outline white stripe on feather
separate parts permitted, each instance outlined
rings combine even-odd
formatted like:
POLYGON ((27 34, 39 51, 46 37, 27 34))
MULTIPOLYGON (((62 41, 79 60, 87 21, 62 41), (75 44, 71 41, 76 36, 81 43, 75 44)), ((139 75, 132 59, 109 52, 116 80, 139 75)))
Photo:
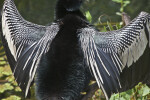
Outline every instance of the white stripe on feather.
POLYGON ((146 48, 148 42, 145 31, 146 30, 142 29, 140 31, 140 35, 137 35, 137 38, 134 39, 133 43, 129 46, 125 50, 120 57, 120 58, 123 63, 124 67, 123 68, 127 65, 129 68, 132 64, 132 63, 137 61, 144 52, 144 51, 146 48))
POLYGON ((114 60, 114 59, 112 55, 111 58, 113 62, 113 64, 114 64, 116 68, 118 73, 120 73, 118 68, 114 60))
MULTIPOLYGON (((31 61, 31 58, 36 48, 37 47, 35 47, 30 55, 27 60, 23 68, 23 71, 25 69, 29 61, 30 59, 31 61)), ((37 42, 35 42, 28 48, 30 48, 37 42)))
POLYGON ((121 72, 122 72, 123 63, 122 65, 122 63, 116 54, 117 53, 113 53, 112 51, 113 58, 114 57, 117 64, 121 72), (120 66, 120 64, 121 64, 121 65, 120 66))
POLYGON ((9 49, 15 60, 16 60, 16 47, 14 42, 11 36, 11 31, 10 33, 9 27, 7 21, 7 17, 6 19, 7 14, 3 11, 2 16, 2 27, 3 35, 5 38, 7 42, 9 49))
MULTIPOLYGON (((40 55, 39 54, 39 52, 41 48, 39 47, 37 52, 36 53, 35 58, 34 56, 32 64, 29 74, 29 81, 28 81, 25 93, 25 98, 27 96, 29 88, 30 88, 30 85, 33 79, 38 65, 41 57, 39 56, 41 55, 42 55, 43 52, 42 51, 40 55)), ((38 46, 37 44, 35 48, 38 46)), ((40 47, 42 44, 41 42, 40 47)), ((39 41, 38 45, 40 43, 39 41)), ((41 41, 41 40, 40 39, 40 41, 41 41)))
POLYGON ((17 59, 18 59, 23 49, 23 45, 21 44, 24 42, 21 42, 18 48, 16 53, 17 57, 17 59))
MULTIPOLYGON (((146 26, 149 33, 148 36, 149 34, 149 48, 150 46, 150 20, 148 21, 146 26)), ((150 18, 149 17, 149 19, 150 19, 150 18)))
MULTIPOLYGON (((30 87, 30 85, 35 75, 36 71, 37 68, 39 63, 40 63, 40 60, 43 54, 47 52, 45 51, 48 51, 47 45, 48 47, 50 42, 52 42, 48 39, 46 38, 51 38, 51 41, 53 37, 54 39, 54 36, 51 36, 49 33, 49 31, 54 29, 54 27, 50 27, 52 26, 48 27, 47 26, 47 31, 43 37, 43 38, 40 39, 36 45, 35 47, 36 49, 38 45, 38 49, 33 60, 29 74, 29 81, 28 81, 25 93, 25 96, 27 96, 28 91, 30 87)), ((57 32, 52 32, 56 34, 58 32, 59 29, 57 29, 56 28, 57 32)))
POLYGON ((108 74, 110 77, 110 74, 102 60, 97 50, 97 48, 94 42, 94 40, 92 40, 94 45, 94 48, 96 52, 99 59, 99 60, 104 68, 105 70, 108 74))

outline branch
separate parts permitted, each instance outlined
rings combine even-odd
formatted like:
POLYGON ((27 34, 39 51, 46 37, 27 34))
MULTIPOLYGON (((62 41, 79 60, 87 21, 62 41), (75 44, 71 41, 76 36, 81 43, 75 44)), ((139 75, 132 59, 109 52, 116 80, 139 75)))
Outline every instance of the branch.
POLYGON ((127 13, 123 12, 122 15, 122 19, 125 25, 128 25, 130 23, 131 19, 129 15, 127 13))

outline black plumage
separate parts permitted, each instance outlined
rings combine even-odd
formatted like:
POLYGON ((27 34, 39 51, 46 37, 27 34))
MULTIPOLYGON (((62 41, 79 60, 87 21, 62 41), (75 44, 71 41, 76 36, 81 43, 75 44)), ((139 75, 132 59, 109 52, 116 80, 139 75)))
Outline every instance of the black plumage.
POLYGON ((38 25, 27 21, 22 18, 14 4, 13 0, 5 0, 2 12, 2 32, 1 34, 3 43, 9 63, 16 79, 19 85, 27 97, 27 95, 30 87, 34 81, 36 84, 36 95, 39 100, 50 100, 48 99, 56 100, 60 99, 65 100, 81 100, 82 98, 80 93, 84 91, 88 86, 89 82, 94 78, 96 79, 98 85, 103 91, 106 97, 106 99, 110 99, 111 94, 127 90, 131 88, 140 82, 145 83, 149 85, 150 70, 149 66, 150 64, 148 61, 150 57, 149 50, 150 19, 150 15, 145 12, 140 13, 138 17, 137 17, 126 26, 119 30, 107 32, 100 32, 87 22, 86 18, 79 9, 83 1, 81 0, 58 0, 56 5, 55 20, 54 22, 47 26, 38 25))
POLYGON ((78 44, 78 40, 76 32, 78 27, 83 27, 84 25, 84 23, 82 21, 78 20, 80 18, 71 15, 67 15, 62 22, 64 24, 60 25, 60 29, 58 33, 53 41, 51 45, 51 49, 47 52, 46 56, 43 57, 40 65, 44 67, 39 67, 38 71, 37 72, 37 94, 43 98, 45 98, 41 93, 45 94, 45 93, 49 94, 45 96, 54 97, 60 97, 65 99, 66 100, 78 100, 80 96, 80 92, 84 90, 85 86, 86 88, 89 82, 89 68, 86 66, 85 65, 83 55, 80 48, 78 44), (51 59, 51 62, 49 62, 49 59, 51 59), (43 92, 43 88, 45 91, 43 92))

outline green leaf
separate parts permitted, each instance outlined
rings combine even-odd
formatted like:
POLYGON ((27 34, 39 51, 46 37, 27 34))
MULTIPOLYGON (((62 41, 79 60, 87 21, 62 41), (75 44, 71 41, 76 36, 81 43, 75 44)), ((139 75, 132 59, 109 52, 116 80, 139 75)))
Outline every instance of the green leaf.
POLYGON ((2 85, 0 85, 0 93, 2 93, 7 90, 13 90, 14 88, 10 83, 6 83, 2 85))
POLYGON ((14 76, 12 75, 8 76, 6 79, 7 81, 12 83, 14 80, 14 76))
POLYGON ((147 87, 149 86, 145 86, 144 88, 143 86, 143 92, 142 96, 146 96, 146 95, 150 94, 150 88, 147 87))
POLYGON ((123 22, 118 23, 120 24, 121 27, 123 24, 123 22))
POLYGON ((92 17, 89 11, 86 11, 85 14, 86 17, 89 22, 92 22, 92 17))
POLYGON ((18 96, 12 95, 7 98, 1 100, 20 100, 22 99, 18 96))
POLYGON ((127 91, 126 91, 124 96, 126 99, 130 99, 130 97, 132 94, 132 89, 131 89, 127 91))
POLYGON ((120 97, 119 100, 128 100, 123 97, 120 97))
POLYGON ((122 16, 123 15, 119 12, 116 12, 116 15, 122 16))
POLYGON ((121 26, 118 22, 116 25, 117 30, 122 28, 122 24, 121 26))
POLYGON ((104 27, 104 32, 108 31, 107 30, 105 26, 104 27))
POLYGON ((4 67, 4 72, 3 70, 2 74, 7 76, 12 75, 12 74, 11 70, 9 66, 5 66, 7 67, 4 67))
POLYGON ((107 20, 107 24, 108 26, 110 31, 114 30, 111 24, 111 22, 110 24, 107 20))
POLYGON ((19 88, 21 87, 16 87, 15 90, 17 92, 23 91, 19 88))
POLYGON ((126 7, 129 3, 130 5, 130 1, 124 1, 123 7, 126 7))
POLYGON ((111 100, 119 100, 119 93, 117 94, 113 94, 110 99, 111 100))
POLYGON ((124 8, 122 6, 120 9, 120 12, 123 12, 124 10, 124 8))
POLYGON ((121 0, 112 0, 113 2, 120 3, 123 1, 121 0))

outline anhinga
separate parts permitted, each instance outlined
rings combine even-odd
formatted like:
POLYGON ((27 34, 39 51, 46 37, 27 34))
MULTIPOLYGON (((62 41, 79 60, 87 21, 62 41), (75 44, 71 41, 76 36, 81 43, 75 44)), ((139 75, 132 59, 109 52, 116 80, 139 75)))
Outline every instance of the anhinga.
POLYGON ((149 84, 150 78, 150 65, 149 61, 150 57, 150 34, 150 16, 147 12, 142 12, 133 20, 126 26, 119 30, 106 32, 100 32, 87 22, 87 20, 79 9, 83 1, 81 0, 58 0, 56 7, 56 18, 54 22, 47 26, 38 25, 27 21, 20 15, 15 5, 13 0, 5 0, 1 14, 2 18, 2 30, 1 35, 3 43, 9 63, 14 75, 17 82, 27 97, 29 89, 33 82, 33 79, 36 84, 36 95, 39 100, 81 100, 81 94, 88 85, 91 79, 95 78, 98 85, 103 91, 107 100, 114 93, 121 92, 127 90, 131 88, 140 82, 144 83, 149 84))

